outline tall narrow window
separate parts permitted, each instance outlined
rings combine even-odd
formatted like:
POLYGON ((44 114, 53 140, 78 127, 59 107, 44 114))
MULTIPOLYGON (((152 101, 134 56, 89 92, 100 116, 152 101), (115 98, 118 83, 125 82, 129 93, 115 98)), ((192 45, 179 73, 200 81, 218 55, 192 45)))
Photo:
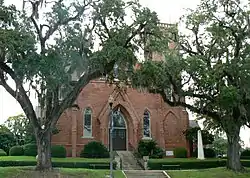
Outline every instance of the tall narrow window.
POLYGON ((149 111, 146 110, 144 113, 143 122, 143 136, 145 137, 149 137, 147 138, 151 137, 150 121, 150 115, 149 111))
POLYGON ((83 123, 84 121, 83 125, 84 123, 83 137, 92 137, 92 112, 90 108, 86 108, 84 112, 84 118, 83 123))

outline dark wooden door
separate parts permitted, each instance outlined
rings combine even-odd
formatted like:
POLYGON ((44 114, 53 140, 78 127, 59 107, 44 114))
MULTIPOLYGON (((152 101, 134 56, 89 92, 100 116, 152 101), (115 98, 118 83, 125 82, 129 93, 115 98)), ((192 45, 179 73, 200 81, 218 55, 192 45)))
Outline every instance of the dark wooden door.
POLYGON ((120 151, 118 150, 122 151, 120 150, 126 150, 126 129, 122 129, 118 128, 120 129, 114 129, 113 132, 113 150, 120 151))

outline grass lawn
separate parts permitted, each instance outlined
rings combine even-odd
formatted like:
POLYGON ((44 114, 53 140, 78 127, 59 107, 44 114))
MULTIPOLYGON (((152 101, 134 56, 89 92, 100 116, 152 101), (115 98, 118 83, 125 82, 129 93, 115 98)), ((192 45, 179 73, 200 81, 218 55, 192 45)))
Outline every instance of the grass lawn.
MULTIPOLYGON (((41 173, 34 171, 34 168, 32 167, 25 168, 21 167, 4 167, 6 168, 0 167, 0 178, 45 178, 43 177, 50 178, 58 177, 63 178, 83 178, 81 177, 88 178, 105 178, 107 174, 108 175, 109 175, 109 171, 107 170, 98 170, 78 169, 67 169, 69 168, 56 169, 51 173, 41 173)), ((114 177, 117 178, 125 178, 122 172, 120 171, 114 171, 114 177)))
MULTIPOLYGON (((74 158, 68 157, 70 158, 52 158, 53 163, 54 161, 57 162, 57 161, 64 162, 91 162, 95 163, 96 162, 107 162, 107 163, 109 162, 109 158, 100 159, 86 158, 74 158)), ((35 157, 29 156, 2 156, 1 158, 0 156, 0 161, 36 161, 35 157)))
POLYGON ((169 171, 171 170, 166 171, 171 177, 172 178, 249 178, 250 176, 250 168, 249 170, 248 168, 246 173, 235 173, 226 169, 227 168, 211 168, 213 169, 197 170, 177 171, 169 171))
POLYGON ((160 162, 190 162, 205 161, 211 161, 222 160, 224 159, 216 158, 207 158, 203 160, 199 160, 196 158, 165 158, 161 159, 150 159, 151 162, 157 162, 155 163, 160 162))

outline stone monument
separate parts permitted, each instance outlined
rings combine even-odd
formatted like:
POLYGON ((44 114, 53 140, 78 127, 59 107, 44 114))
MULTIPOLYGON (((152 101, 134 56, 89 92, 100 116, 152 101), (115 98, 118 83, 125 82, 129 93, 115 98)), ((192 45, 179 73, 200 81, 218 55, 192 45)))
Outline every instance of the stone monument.
POLYGON ((198 146, 197 144, 198 150, 198 155, 197 159, 203 160, 204 158, 205 160, 204 156, 204 152, 202 138, 201 130, 198 130, 198 134, 197 132, 198 136, 198 146))

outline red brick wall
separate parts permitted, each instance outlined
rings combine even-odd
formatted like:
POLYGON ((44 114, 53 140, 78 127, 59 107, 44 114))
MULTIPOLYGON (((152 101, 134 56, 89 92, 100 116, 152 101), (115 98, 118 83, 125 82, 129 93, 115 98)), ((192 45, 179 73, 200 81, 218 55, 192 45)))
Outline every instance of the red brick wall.
MULTIPOLYGON (((143 121, 143 114, 146 108, 150 112, 151 120, 151 132, 152 138, 156 140, 159 145, 166 150, 171 150, 176 147, 186 147, 188 150, 188 144, 182 132, 188 127, 188 117, 187 112, 180 107, 173 108, 164 103, 160 95, 147 93, 148 92, 138 92, 137 90, 130 88, 126 88, 126 91, 120 90, 115 87, 115 85, 110 85, 100 81, 93 81, 86 86, 81 92, 76 101, 80 108, 80 110, 76 112, 77 120, 77 143, 76 147, 78 157, 84 145, 90 141, 95 140, 102 141, 108 148, 108 126, 109 120, 108 116, 109 112, 108 99, 111 94, 114 98, 114 107, 120 107, 121 111, 125 116, 127 124, 128 140, 128 149, 136 148, 139 141, 142 137, 143 133, 142 127, 143 121), (90 107, 92 110, 92 130, 93 138, 83 138, 83 115, 85 107, 90 107)), ((53 144, 58 144, 65 145, 67 148, 68 157, 71 155, 71 137, 72 128, 71 121, 72 112, 69 110, 62 115, 58 122, 58 127, 61 131, 57 135, 53 136, 52 141, 53 144)))

